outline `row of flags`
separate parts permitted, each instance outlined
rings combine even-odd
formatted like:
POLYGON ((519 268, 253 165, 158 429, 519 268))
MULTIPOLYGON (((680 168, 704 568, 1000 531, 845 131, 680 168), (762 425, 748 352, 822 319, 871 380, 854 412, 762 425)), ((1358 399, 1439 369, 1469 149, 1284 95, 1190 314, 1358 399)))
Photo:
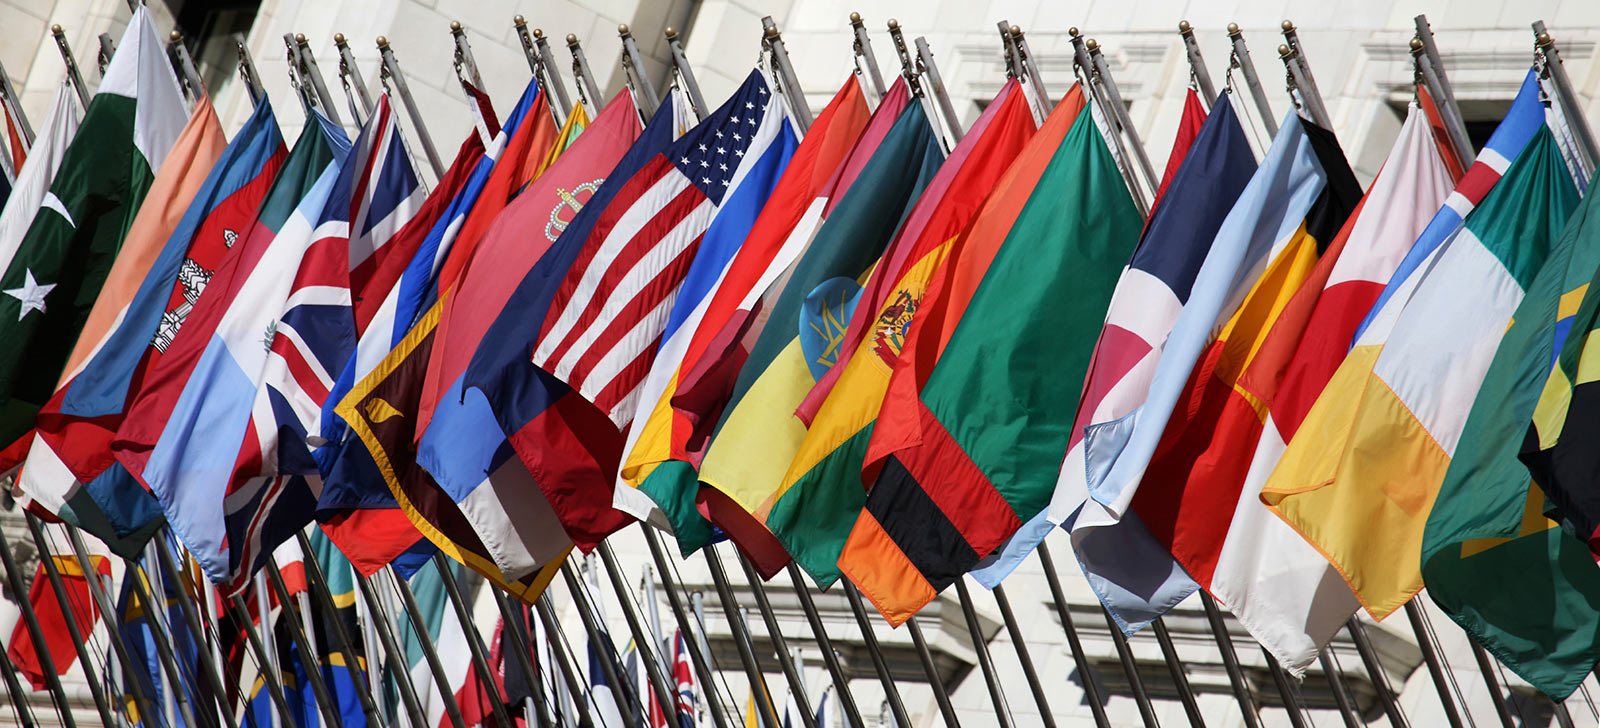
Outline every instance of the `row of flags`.
POLYGON ((440 552, 532 603, 574 549, 587 552, 636 519, 672 532, 683 555, 729 538, 767 579, 793 561, 825 588, 846 576, 896 625, 966 574, 994 586, 1057 528, 1066 530, 1089 583, 1123 631, 1136 631, 1201 588, 1220 599, 1287 669, 1299 675, 1358 608, 1382 619, 1424 589, 1491 653, 1552 697, 1568 695, 1600 657, 1592 482, 1589 332, 1600 326, 1582 172, 1575 172, 1566 119, 1546 108, 1536 68, 1474 163, 1463 170, 1420 97, 1373 184, 1363 192, 1333 134, 1291 112, 1258 162, 1230 97, 1187 97, 1180 131, 1149 218, 1141 217, 1081 88, 1046 109, 1028 82, 1010 79, 948 154, 924 104, 899 80, 874 109, 851 77, 803 136, 773 81, 755 69, 720 108, 698 118, 676 90, 645 120, 625 90, 590 119, 581 108, 559 121, 535 81, 501 124, 486 95, 464 86, 478 119, 431 192, 414 169, 385 96, 355 138, 315 112, 288 146, 266 100, 228 143, 206 99, 185 115, 146 10, 138 11, 78 129, 66 94, 17 174, 0 221, 0 337, 16 344, 0 362, 0 446, 33 510, 85 528, 128 559, 170 531, 224 597, 244 593, 267 558, 313 522, 355 573, 406 572, 440 552))

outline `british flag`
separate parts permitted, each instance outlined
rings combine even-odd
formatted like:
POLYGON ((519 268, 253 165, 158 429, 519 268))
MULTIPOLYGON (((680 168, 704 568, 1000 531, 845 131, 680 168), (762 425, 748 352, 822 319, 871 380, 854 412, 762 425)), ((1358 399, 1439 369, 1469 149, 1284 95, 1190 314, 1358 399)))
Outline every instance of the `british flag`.
POLYGON ((678 294, 703 237, 741 165, 768 108, 770 89, 760 71, 753 71, 732 98, 629 179, 598 220, 574 265, 564 277, 545 317, 543 329, 531 361, 568 384, 607 415, 622 430, 636 411, 636 402, 678 294))

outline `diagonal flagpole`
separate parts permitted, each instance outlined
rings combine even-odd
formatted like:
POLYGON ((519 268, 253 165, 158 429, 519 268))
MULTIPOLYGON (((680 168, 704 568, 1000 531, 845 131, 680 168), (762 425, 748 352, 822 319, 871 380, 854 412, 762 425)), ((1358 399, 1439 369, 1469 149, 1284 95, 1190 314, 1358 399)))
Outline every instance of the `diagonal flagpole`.
MULTIPOLYGON (((278 716, 284 728, 297 728, 297 724, 289 708, 280 672, 276 670, 262 640, 257 624, 250 619, 247 606, 239 595, 226 598, 234 619, 238 623, 246 638, 248 646, 255 657, 258 665, 258 671, 262 677, 278 716)), ((245 713, 250 714, 250 696, 244 695, 245 713)), ((266 615, 262 615, 262 623, 265 623, 266 615)))
POLYGON ((642 117, 647 121, 652 117, 661 101, 652 83, 644 71, 642 59, 628 24, 618 25, 618 33, 622 48, 622 65, 628 84, 635 92, 634 97, 642 117))
POLYGON ((399 97, 406 110, 435 175, 435 179, 443 179, 445 168, 430 137, 422 131, 425 127, 419 110, 412 96, 394 53, 386 37, 380 35, 376 41, 382 60, 380 77, 391 80, 394 84, 395 95, 399 97))
POLYGON ((304 562, 308 578, 308 588, 319 609, 326 615, 335 649, 339 650, 356 686, 355 692, 369 723, 375 726, 381 724, 381 717, 370 691, 364 689, 366 681, 362 674, 370 668, 370 662, 364 666, 356 655, 352 640, 346 630, 342 619, 337 616, 338 609, 333 600, 325 572, 303 530, 296 533, 297 540, 304 555, 304 562))
POLYGON ((605 100, 596 84, 578 37, 574 34, 568 34, 565 40, 572 58, 572 69, 580 96, 580 104, 586 95, 589 106, 594 107, 596 116, 605 104, 605 100))
POLYGON ((297 33, 293 37, 298 63, 298 70, 303 80, 309 78, 319 108, 336 125, 343 126, 343 122, 319 68, 313 52, 305 35, 297 33))
POLYGON ((818 642, 818 649, 822 652, 825 666, 833 682, 835 690, 849 724, 854 727, 864 726, 860 712, 854 696, 849 687, 849 678, 843 670, 829 636, 817 610, 809 589, 798 569, 791 562, 786 569, 813 633, 813 638, 818 642))
POLYGON ((549 89, 554 93, 550 100, 560 124, 571 111, 571 104, 565 84, 556 71, 556 67, 547 42, 541 29, 532 29, 531 35, 524 16, 514 15, 513 22, 531 71, 542 87, 549 89))
POLYGON ((607 685, 611 688, 619 712, 626 722, 638 724, 638 708, 643 705, 631 682, 623 679, 623 671, 613 647, 601 639, 602 629, 597 613, 584 585, 580 583, 581 577, 574 573, 569 560, 560 567, 562 575, 585 630, 591 651, 598 656, 597 661, 607 685))
MULTIPOLYGON (((506 698, 501 691, 501 685, 493 679, 497 671, 493 670, 487 660, 488 652, 450 563, 441 552, 435 551, 432 561, 443 582, 447 597, 465 634, 473 666, 485 683, 483 690, 488 696, 493 717, 502 725, 511 726, 506 698)), ((502 629, 509 629, 511 625, 507 622, 502 629)))
POLYGON ((858 61, 858 66, 865 66, 870 81, 878 99, 882 99, 886 92, 885 83, 861 15, 857 12, 852 12, 849 17, 854 38, 853 43, 853 51, 858 61))
POLYGON ((1231 45, 1230 68, 1238 68, 1244 77, 1258 112, 1258 116, 1270 136, 1275 136, 1277 132, 1277 122, 1255 68, 1238 23, 1228 23, 1227 30, 1231 45))
MULTIPOLYGON (((1073 620, 1067 600, 1047 544, 1041 542, 1036 550, 1043 569, 1054 606, 1067 638, 1069 649, 1071 653, 1097 728, 1110 728, 1110 722, 1105 710, 1101 690, 1082 645, 1073 620)), ((1138 683, 1137 673, 1130 673, 1129 677, 1137 698, 1143 691, 1142 684, 1138 683)))
MULTIPOLYGON (((21 612, 24 624, 33 643, 40 667, 53 702, 61 717, 62 724, 68 728, 76 728, 76 722, 71 714, 67 697, 61 683, 57 668, 47 646, 46 638, 30 599, 17 563, 10 549, 10 542, 0 530, 0 562, 5 569, 8 584, 21 612)), ((59 574, 49 580, 57 600, 63 609, 68 630, 83 666, 83 671, 96 707, 105 725, 115 725, 116 721, 92 666, 92 654, 85 646, 64 588, 57 588, 60 583, 59 574)), ((38 553, 42 564, 52 557, 49 552, 41 549, 38 553)), ((8 656, 3 660, 8 666, 12 664, 8 656)))
MULTIPOLYGON (((632 600, 628 598, 628 588, 620 568, 608 543, 601 542, 598 548, 604 568, 616 594, 626 623, 635 640, 635 648, 647 675, 648 680, 655 694, 655 700, 663 716, 677 716, 675 690, 667 682, 662 667, 663 663, 655 655, 659 648, 643 625, 632 600)), ((648 717, 648 707, 644 705, 648 696, 639 696, 646 717, 648 717)))
MULTIPOLYGON (((266 573, 268 582, 279 603, 281 617, 289 627, 291 637, 319 708, 328 724, 338 725, 341 721, 341 714, 329 691, 320 668, 321 662, 310 644, 306 627, 297 608, 298 604, 288 591, 275 557, 269 557, 267 566, 261 570, 266 573)), ((280 664, 286 656, 279 655, 280 664)), ((314 558, 309 553, 302 558, 314 558)))
POLYGON ((1213 81, 1202 55, 1191 24, 1186 20, 1180 20, 1178 28, 1184 43, 1187 57, 1191 71, 1191 75, 1197 85, 1204 102, 1207 108, 1216 101, 1217 95, 1213 81))
POLYGON ((715 544, 708 544, 702 550, 710 571, 722 607, 733 634, 735 643, 752 691, 758 690, 766 699, 757 701, 757 706, 765 725, 776 728, 781 725, 770 697, 772 693, 753 651, 752 642, 747 626, 738 613, 738 606, 730 586, 715 544))
POLYGON ((378 636, 386 659, 387 669, 395 683, 408 717, 413 727, 427 726, 426 714, 422 709, 415 687, 412 683, 405 652, 400 646, 393 632, 392 620, 378 597, 371 579, 357 571, 355 575, 357 587, 366 606, 370 624, 378 636))
POLYGON ((69 80, 77 94, 82 107, 86 110, 88 106, 90 98, 87 88, 66 38, 62 26, 58 24, 51 26, 51 34, 67 68, 69 80))
POLYGON ((448 675, 437 652, 433 638, 428 632, 427 617, 422 612, 413 592, 405 581, 391 567, 382 572, 387 580, 392 580, 401 598, 402 605, 416 637, 416 642, 423 654, 446 712, 454 728, 468 728, 448 675))
MULTIPOLYGON (((548 595, 542 595, 536 603, 536 610, 546 636, 546 640, 550 647, 570 695, 575 701, 578 696, 587 695, 589 691, 580 682, 582 675, 568 650, 564 639, 558 639, 558 623, 548 595)), ((588 710, 579 710, 577 717, 580 728, 596 728, 588 710)), ((551 712, 559 719, 564 713, 558 709, 551 712)), ((551 706, 556 709, 561 706, 551 706)))
POLYGON ((715 677, 709 657, 702 645, 703 629, 697 634, 692 628, 677 584, 671 573, 666 554, 659 537, 652 527, 641 523, 647 543, 668 597, 669 606, 684 636, 684 640, 699 681, 703 685, 713 722, 717 728, 731 728, 724 704, 714 696, 715 677))

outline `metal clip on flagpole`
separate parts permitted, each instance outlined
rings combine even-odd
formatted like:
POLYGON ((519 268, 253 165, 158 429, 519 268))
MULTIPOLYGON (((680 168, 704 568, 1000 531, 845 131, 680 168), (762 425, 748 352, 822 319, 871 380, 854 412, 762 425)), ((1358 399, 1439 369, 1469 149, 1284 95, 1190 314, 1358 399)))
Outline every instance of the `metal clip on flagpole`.
POLYGON ((1013 42, 1017 49, 1026 71, 1047 114, 1054 105, 1045 86, 1036 62, 1027 44, 1022 28, 1016 25, 1011 25, 1009 31, 1013 42))
POLYGON ((86 110, 89 103, 90 97, 87 89, 64 33, 63 27, 58 24, 51 26, 51 33, 66 66, 69 80, 77 94, 81 105, 86 110))
POLYGON ((919 72, 904 40, 902 31, 897 19, 891 18, 887 21, 887 27, 901 65, 901 75, 906 81, 911 94, 916 97, 922 97, 924 93, 919 78, 919 72))
POLYGON ((868 77, 879 100, 883 97, 886 92, 884 80, 863 21, 859 12, 851 12, 849 18, 854 38, 853 43, 853 50, 862 65, 866 68, 868 77))
POLYGON ((534 28, 530 33, 523 15, 516 15, 513 20, 531 70, 540 84, 546 89, 553 92, 550 96, 550 103, 558 122, 563 124, 571 112, 572 106, 565 83, 561 77, 546 39, 541 29, 534 28))
MULTIPOLYGON (((339 57, 338 75, 341 80, 341 84, 346 90, 347 95, 353 95, 352 105, 364 117, 372 114, 373 102, 353 53, 348 44, 346 37, 341 33, 336 33, 333 38, 339 57)), ((364 123, 364 119, 358 119, 358 123, 364 123)))
POLYGON ((1574 90, 1552 36, 1547 31, 1544 23, 1541 19, 1532 24, 1536 37, 1536 46, 1546 59, 1545 68, 1556 87, 1563 114, 1572 129, 1585 163, 1585 171, 1592 173, 1600 162, 1600 151, 1574 90))
POLYGON ((301 70, 302 78, 309 77, 320 108, 335 125, 344 126, 331 95, 320 72, 319 66, 304 34, 295 34, 294 39, 301 70))
POLYGON ((1217 95, 1214 85, 1197 42, 1194 36, 1193 28, 1187 20, 1181 20, 1178 26, 1179 32, 1185 45, 1187 57, 1191 67, 1191 73, 1208 108, 1216 101, 1217 95))
POLYGON ((691 103, 698 117, 704 119, 708 113, 705 101, 691 67, 686 58, 678 35, 674 28, 668 26, 664 31, 664 35, 669 47, 674 66, 685 87, 691 103))
POLYGON ((574 34, 569 34, 566 38, 567 45, 573 60, 572 69, 578 83, 578 88, 581 96, 586 94, 590 105, 598 113, 605 103, 586 58, 578 37, 574 34))
POLYGON ((1075 26, 1068 30, 1074 50, 1074 65, 1082 75, 1084 87, 1088 90, 1092 103, 1100 109, 1102 118, 1108 125, 1112 141, 1111 150, 1125 184, 1142 218, 1149 219, 1150 207, 1128 161, 1123 135, 1118 132, 1119 118, 1108 100, 1102 84, 1097 81, 1099 75, 1089 55, 1086 42, 1075 26))
POLYGON ((948 94, 928 43, 924 36, 919 36, 914 42, 916 46, 918 67, 928 83, 928 89, 934 97, 955 141, 959 143, 964 135, 961 123, 951 100, 948 94))
POLYGON ((1267 96, 1258 76, 1238 23, 1229 23, 1228 32, 1232 45, 1231 63, 1235 67, 1239 68, 1244 77, 1258 111, 1259 116, 1270 137, 1277 133, 1277 121, 1273 113, 1267 96))
POLYGON ((177 30, 172 30, 169 39, 169 50, 175 58, 179 71, 193 103, 197 103, 208 93, 198 73, 188 49, 184 43, 182 34, 177 30))
MULTIPOLYGON (((254 654, 258 668, 258 673, 262 678, 283 728, 296 728, 298 724, 290 710, 279 671, 275 669, 268 654, 257 625, 250 617, 247 605, 240 596, 234 595, 227 599, 234 621, 238 624, 245 635, 249 649, 254 654)), ((245 710, 248 716, 252 710, 247 703, 245 710)), ((266 615, 262 614, 261 621, 265 625, 266 615)))
MULTIPOLYGON (((791 651, 783 635, 764 586, 758 574, 747 558, 736 550, 736 556, 752 589, 752 593, 762 617, 775 653, 793 694, 801 705, 810 706, 802 673, 797 667, 791 651)), ((802 728, 817 728, 816 716, 809 709, 800 711, 802 728)), ((714 557, 708 545, 707 558, 714 557)))
POLYGON ((98 69, 102 79, 104 76, 105 70, 114 55, 116 48, 115 41, 110 37, 109 33, 102 33, 98 36, 99 50, 96 57, 98 69))
POLYGON ((453 61, 459 75, 465 72, 465 78, 471 82, 474 86, 482 90, 484 85, 463 26, 457 21, 451 21, 449 27, 453 38, 454 48, 453 61))
POLYGON ((299 56, 299 51, 293 40, 293 34, 285 33, 283 38, 286 45, 286 66, 291 88, 295 90, 301 103, 303 112, 307 119, 311 118, 313 109, 317 103, 314 94, 303 74, 299 56))
POLYGON ((1055 611, 1067 638, 1069 650, 1073 658, 1085 695, 1085 699, 1091 709, 1097 728, 1110 728, 1110 722, 1104 708, 1103 693, 1085 652, 1071 615, 1069 605, 1046 543, 1040 543, 1036 550, 1041 562, 1055 611))
POLYGON ((803 133, 809 130, 814 118, 801 87, 777 25, 771 16, 766 16, 762 18, 763 30, 763 45, 770 50, 772 58, 790 105, 791 115, 803 133))
POLYGON ((1422 65, 1424 76, 1445 123, 1457 152, 1464 164, 1469 165, 1474 161, 1475 155, 1452 86, 1449 81, 1430 26, 1425 15, 1419 15, 1414 18, 1418 36, 1413 40, 1413 55, 1417 52, 1419 46, 1427 63, 1422 65))
POLYGON ((809 590, 797 567, 791 562, 786 569, 819 648, 823 655, 824 663, 835 687, 835 693, 839 698, 846 718, 850 726, 863 726, 861 715, 853 694, 849 687, 849 678, 844 672, 809 590))
MULTIPOLYGON (((10 542, 0 530, 0 563, 5 569, 7 582, 20 611, 27 632, 34 645, 40 668, 51 696, 53 704, 59 712, 64 726, 76 728, 76 722, 71 713, 68 700, 49 649, 45 648, 48 642, 23 582, 23 577, 10 547, 10 542)), ((62 608, 69 634, 81 661, 86 682, 103 723, 108 726, 118 724, 92 667, 95 657, 85 644, 58 573, 53 572, 52 556, 48 551, 38 550, 41 565, 46 566, 47 575, 55 573, 49 580, 56 599, 62 608)), ((11 664, 9 658, 2 661, 11 664)), ((31 519, 33 515, 24 513, 31 519)))
POLYGON ((1088 39, 1085 44, 1100 83, 1106 94, 1106 100, 1111 107, 1121 128, 1134 152, 1134 156, 1152 193, 1159 188, 1159 178, 1156 174, 1130 116, 1098 43, 1093 39, 1088 39))
POLYGON ((265 98, 265 93, 248 48, 245 36, 241 33, 234 33, 232 37, 237 49, 239 74, 245 85, 246 90, 253 106, 258 106, 265 98))
POLYGON ((1009 30, 1010 26, 1007 20, 1000 20, 997 24, 1002 41, 1003 51, 1005 60, 1006 74, 1008 78, 1021 79, 1025 72, 1021 55, 1009 30))
POLYGON ((394 82, 395 91, 406 109, 415 134, 419 140, 435 174, 435 179, 443 179, 445 168, 423 123, 420 112, 416 105, 394 53, 386 37, 378 36, 376 43, 382 59, 382 74, 394 82))
POLYGON ((642 58, 635 41, 627 24, 620 24, 617 29, 622 48, 622 61, 624 73, 632 77, 630 85, 635 91, 635 101, 646 121, 652 117, 662 100, 645 72, 642 58))
POLYGON ((1328 130, 1332 129, 1331 117, 1318 88, 1308 62, 1298 38, 1297 31, 1292 21, 1285 19, 1281 25, 1286 44, 1280 47, 1280 56, 1289 68, 1302 98, 1309 108, 1314 122, 1328 130))
POLYGON ((730 626, 739 655, 752 691, 768 698, 756 701, 759 713, 765 726, 782 726, 770 698, 772 694, 756 659, 748 629, 741 616, 715 544, 704 546, 703 553, 711 574, 722 608, 730 626))
MULTIPOLYGON (((884 689, 885 696, 897 726, 912 726, 905 708, 897 685, 882 654, 879 644, 858 591, 853 583, 848 579, 841 579, 840 583, 849 602, 856 621, 861 632, 865 649, 884 689)), ((937 671, 928 670, 931 685, 937 678, 937 671)), ((908 623, 916 618, 912 617, 908 623)))

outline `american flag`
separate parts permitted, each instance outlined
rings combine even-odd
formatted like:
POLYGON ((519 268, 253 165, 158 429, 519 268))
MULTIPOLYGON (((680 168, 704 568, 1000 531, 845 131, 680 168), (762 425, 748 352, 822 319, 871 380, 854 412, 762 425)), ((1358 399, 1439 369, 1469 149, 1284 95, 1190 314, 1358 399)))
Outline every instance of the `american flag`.
POLYGON ((597 222, 573 266, 565 276, 548 311, 532 362, 564 381, 605 412, 619 428, 627 426, 674 303, 704 233, 711 224, 767 110, 771 92, 761 72, 755 70, 727 102, 629 179, 597 222))

